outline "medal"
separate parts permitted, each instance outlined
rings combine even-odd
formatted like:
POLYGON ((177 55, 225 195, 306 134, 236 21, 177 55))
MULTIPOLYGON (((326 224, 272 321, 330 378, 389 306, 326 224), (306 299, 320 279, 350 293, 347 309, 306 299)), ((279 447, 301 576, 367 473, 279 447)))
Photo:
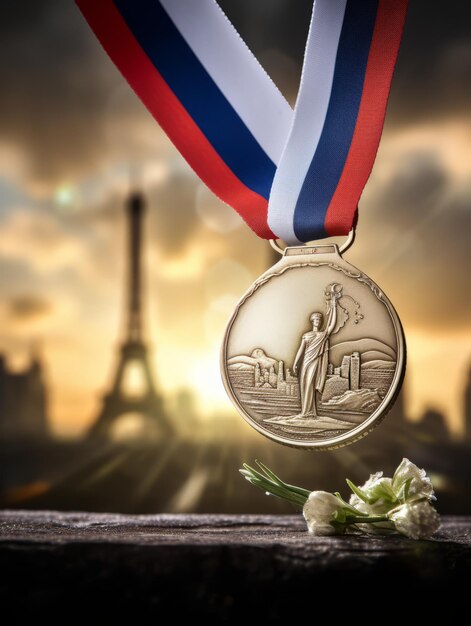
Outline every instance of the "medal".
POLYGON ((281 443, 306 448, 334 448, 359 439, 370 431, 387 412, 399 390, 404 371, 405 349, 401 324, 393 307, 383 292, 371 279, 344 260, 335 244, 285 248, 281 259, 258 279, 241 299, 228 325, 222 350, 222 368, 225 387, 232 400, 247 421, 261 433, 281 443))
POLYGON ((353 241, 358 202, 371 171, 381 135, 389 91, 405 18, 407 0, 318 0, 314 2, 299 91, 294 112, 213 0, 77 0, 79 7, 112 60, 197 174, 217 196, 236 210, 260 238, 268 239, 283 256, 253 284, 237 305, 224 337, 221 362, 224 384, 236 408, 257 431, 283 444, 314 449, 338 447, 363 436, 385 416, 400 388, 405 366, 405 346, 400 321, 387 296, 366 274, 349 264, 341 255, 353 241), (326 237, 349 234, 346 244, 317 243, 326 237), (280 249, 277 238, 288 245, 280 249))

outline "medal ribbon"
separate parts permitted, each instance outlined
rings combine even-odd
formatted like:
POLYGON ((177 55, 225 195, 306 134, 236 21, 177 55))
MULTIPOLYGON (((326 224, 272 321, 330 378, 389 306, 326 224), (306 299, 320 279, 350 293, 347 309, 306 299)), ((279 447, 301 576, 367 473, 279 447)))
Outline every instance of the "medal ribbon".
POLYGON ((266 239, 280 238, 290 245, 330 236, 347 234, 354 224, 358 201, 372 169, 382 130, 389 91, 405 19, 407 0, 315 0, 305 54, 301 83, 294 112, 214 0, 77 0, 77 4, 107 53, 151 113, 196 173, 219 198, 233 207, 259 236, 266 239))

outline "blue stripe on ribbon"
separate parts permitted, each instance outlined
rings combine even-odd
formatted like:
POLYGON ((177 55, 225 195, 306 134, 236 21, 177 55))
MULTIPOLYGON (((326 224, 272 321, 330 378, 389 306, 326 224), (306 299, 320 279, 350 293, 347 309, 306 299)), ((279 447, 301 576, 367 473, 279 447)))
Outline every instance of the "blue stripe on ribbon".
POLYGON ((352 140, 361 99, 368 58, 377 12, 378 0, 348 0, 340 37, 330 99, 323 130, 296 203, 294 218, 294 230, 297 238, 302 242, 328 237, 324 227, 326 213, 342 173, 352 140))
POLYGON ((259 144, 188 45, 166 12, 157 0, 113 0, 116 6, 135 37, 151 61, 219 155, 240 181, 253 191, 268 199, 276 167, 259 144))

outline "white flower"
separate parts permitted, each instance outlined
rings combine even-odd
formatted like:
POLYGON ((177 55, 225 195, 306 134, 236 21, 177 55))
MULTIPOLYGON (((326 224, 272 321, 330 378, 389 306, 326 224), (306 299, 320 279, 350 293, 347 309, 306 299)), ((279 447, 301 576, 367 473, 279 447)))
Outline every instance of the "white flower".
POLYGON ((331 523, 335 518, 335 513, 343 513, 343 509, 342 504, 336 496, 331 493, 320 491, 313 491, 310 494, 303 508, 303 514, 307 524, 309 532, 321 536, 336 534, 336 529, 331 523))
POLYGON ((410 484, 407 499, 426 498, 430 500, 434 494, 432 482, 427 476, 424 469, 420 469, 413 463, 406 458, 404 458, 396 470, 392 482, 392 488, 398 497, 402 497, 401 491, 406 481, 410 480, 410 484))
MULTIPOLYGON (((379 472, 370 475, 369 479, 365 482, 363 486, 359 487, 359 491, 367 502, 354 493, 350 497, 349 504, 361 512, 369 515, 378 516, 385 515, 396 503, 396 499, 391 485, 393 479, 383 476, 383 472, 379 472)), ((369 533, 373 533, 384 530, 391 530, 392 526, 391 522, 383 522, 374 524, 358 524, 358 527, 362 530, 369 533)))
POLYGON ((395 499, 395 495, 392 489, 392 479, 388 477, 384 477, 382 471, 370 475, 369 479, 364 484, 360 489, 367 497, 371 504, 373 504, 380 500, 387 500, 391 501, 395 499))
MULTIPOLYGON (((349 504, 362 513, 364 513, 370 516, 379 516, 386 515, 392 506, 389 501, 386 501, 382 498, 378 500, 373 504, 367 503, 360 499, 356 494, 352 494, 349 500, 349 504)), ((394 530, 394 525, 389 521, 382 522, 378 522, 374 524, 366 523, 362 524, 357 522, 357 528, 367 533, 373 533, 373 534, 387 530, 394 530)))
POLYGON ((392 479, 383 476, 383 472, 378 472, 374 474, 371 474, 368 480, 358 490, 367 501, 367 503, 355 493, 350 496, 350 504, 362 512, 372 515, 380 515, 385 513, 392 508, 393 504, 396 500, 395 495, 392 489, 392 479))
POLYGON ((426 500, 423 500, 405 504, 394 510, 389 516, 394 523, 397 530, 408 537, 414 539, 425 539, 431 537, 436 530, 438 530, 440 523, 439 515, 432 505, 426 500))

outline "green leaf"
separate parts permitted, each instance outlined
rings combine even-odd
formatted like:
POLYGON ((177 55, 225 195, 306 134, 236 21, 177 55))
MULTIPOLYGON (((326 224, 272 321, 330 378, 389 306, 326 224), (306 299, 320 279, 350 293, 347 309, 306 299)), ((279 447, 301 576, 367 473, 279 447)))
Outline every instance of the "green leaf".
POLYGON ((260 461, 256 460, 255 462, 259 468, 261 468, 264 473, 266 474, 268 478, 277 483, 281 485, 285 484, 265 465, 260 461))
POLYGON ((270 479, 276 482, 281 486, 283 486, 302 495, 309 497, 310 491, 306 489, 286 483, 280 479, 277 475, 264 464, 257 460, 256 462, 259 467, 265 472, 270 479))
POLYGON ((256 459, 256 463, 269 478, 281 486, 294 492, 299 494, 307 499, 309 497, 310 491, 306 489, 286 483, 280 479, 277 475, 264 464, 256 459))
POLYGON ((342 505, 345 511, 349 514, 351 514, 357 516, 367 516, 368 514, 360 511, 355 507, 344 500, 339 492, 336 492, 332 495, 334 495, 338 498, 342 505))
POLYGON ((244 467, 246 472, 247 472, 254 478, 258 478, 258 479, 271 482, 266 476, 248 465, 244 463, 243 466, 244 467))
POLYGON ((359 487, 358 487, 347 478, 346 481, 348 485, 354 494, 358 496, 362 501, 368 504, 370 504, 370 500, 364 491, 359 487))
POLYGON ((379 486, 377 492, 378 500, 381 496, 386 500, 393 502, 397 501, 397 497, 396 494, 390 485, 384 481, 379 486))

